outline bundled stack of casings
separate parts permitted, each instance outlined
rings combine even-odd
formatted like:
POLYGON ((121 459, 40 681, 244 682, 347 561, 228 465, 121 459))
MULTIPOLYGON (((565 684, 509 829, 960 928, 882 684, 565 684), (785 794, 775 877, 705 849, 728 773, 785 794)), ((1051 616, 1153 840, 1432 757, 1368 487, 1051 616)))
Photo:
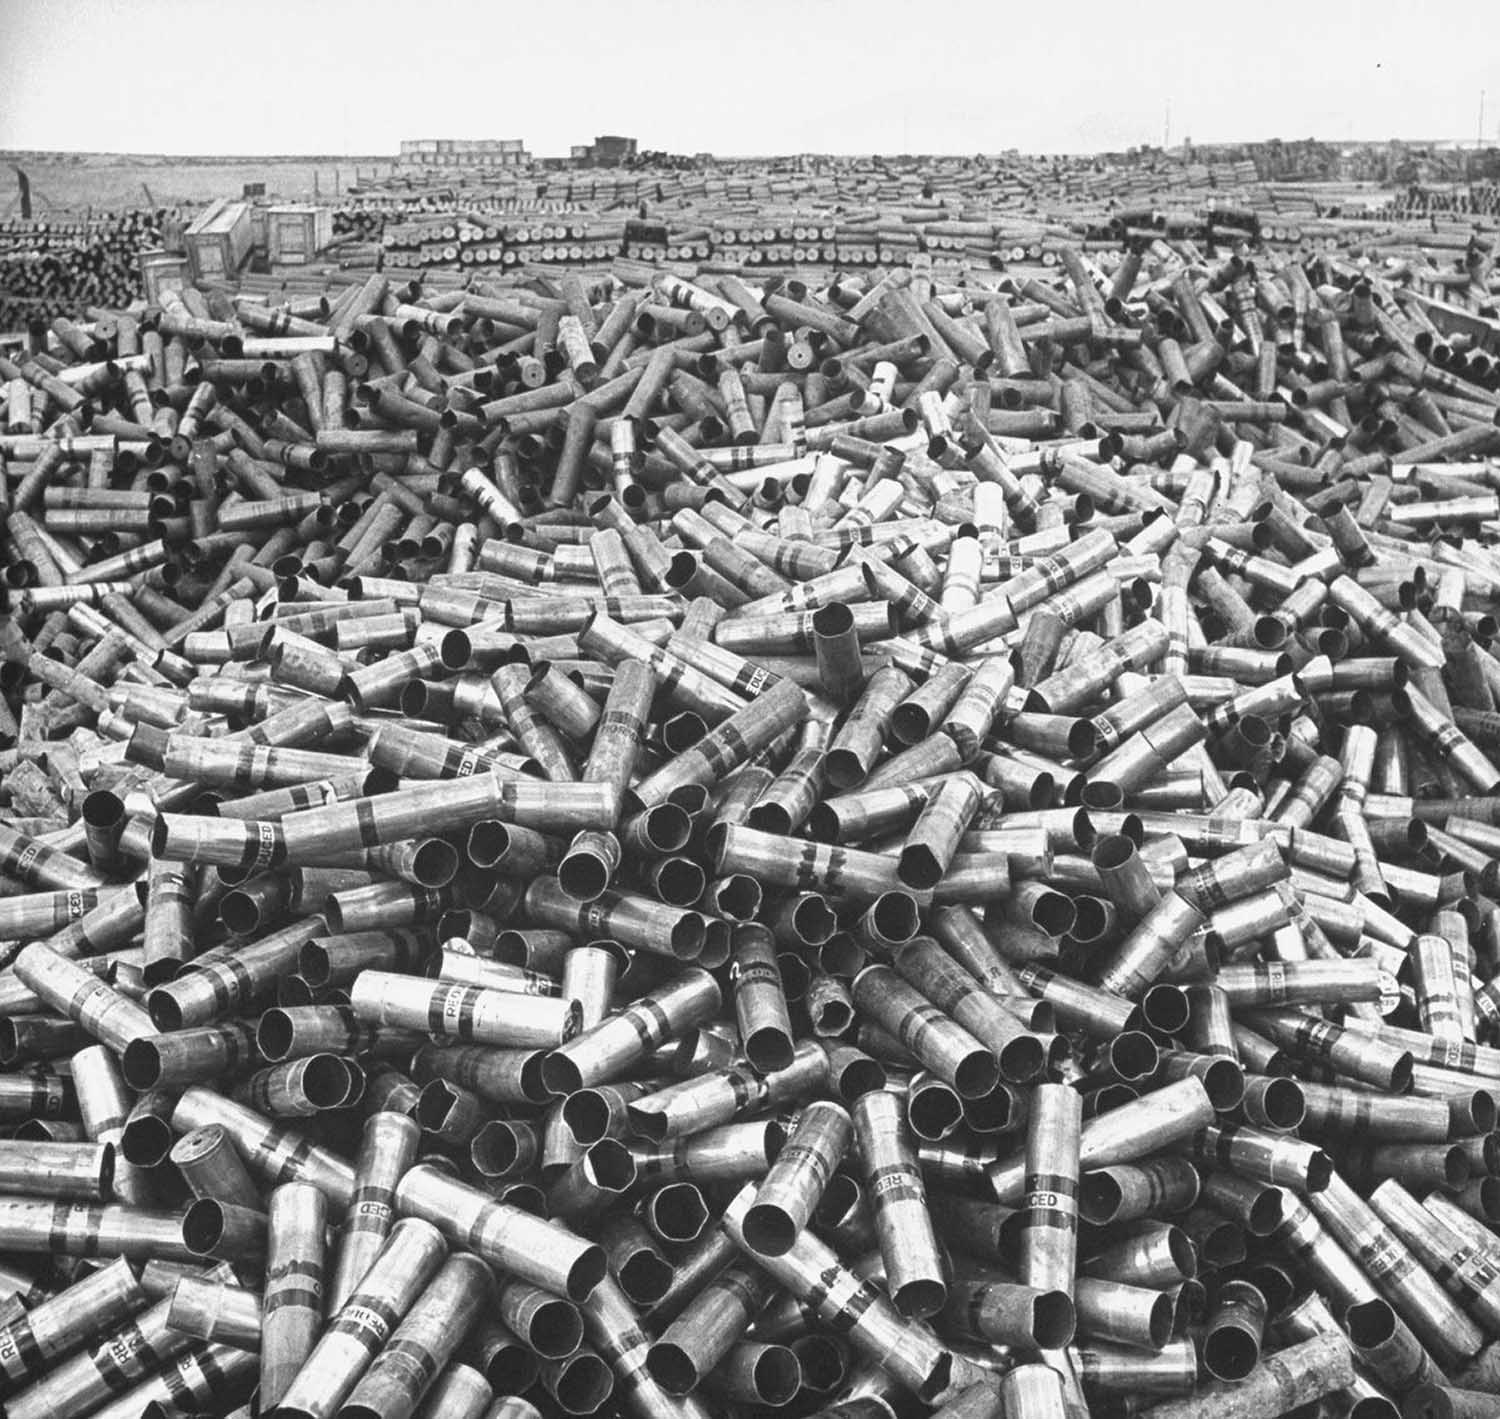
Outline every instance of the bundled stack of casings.
POLYGON ((0 330, 20 329, 33 320, 78 313, 86 306, 125 306, 138 297, 141 289, 135 255, 141 249, 159 244, 164 213, 140 210, 85 222, 25 221, 16 218, 0 223, 0 330))
POLYGON ((837 225, 831 216, 806 211, 778 214, 750 209, 720 218, 711 232, 715 260, 747 266, 828 263, 844 265, 874 264, 864 258, 864 229, 837 225))
POLYGON ((389 205, 361 201, 357 203, 344 202, 334 210, 332 220, 335 237, 350 236, 365 241, 378 242, 382 236, 389 213, 389 205))
MULTIPOLYGON (((624 218, 588 214, 574 210, 542 215, 537 220, 510 224, 504 233, 503 264, 507 266, 534 263, 578 268, 612 261, 624 251, 624 218)), ((703 233, 686 232, 670 240, 662 251, 646 259, 695 260, 709 256, 707 242, 694 240, 703 233)))
POLYGON ((668 261, 702 262, 714 253, 714 237, 708 230, 697 226, 675 229, 658 221, 644 222, 627 220, 623 226, 618 248, 619 254, 628 260, 657 264, 668 261))
POLYGON ((1500 1081, 1500 663, 1491 652, 1500 395, 1375 268, 1185 264, 1179 251, 1127 257, 1110 280, 1065 248, 1066 282, 959 288, 910 270, 813 289, 640 269, 431 296, 376 276, 337 299, 278 307, 173 296, 149 315, 55 324, 48 347, 0 364, 32 433, 6 437, 5 787, 0 993, 0 1224, 8 1417, 241 1411, 293 1416, 704 1414, 746 1406, 889 1419, 921 1401, 949 1419, 1280 1414, 1320 1400, 1331 1414, 1492 1414, 1499 1403, 1500 1081))
POLYGON ((461 265, 498 264, 505 239, 504 229, 491 213, 463 211, 436 217, 422 212, 422 220, 412 223, 387 222, 380 240, 384 266, 386 270, 421 269, 446 266, 456 269, 461 265))
POLYGON ((460 233, 461 239, 458 256, 461 265, 498 265, 504 261, 507 234, 505 226, 494 217, 471 217, 460 233))
POLYGON ((381 241, 385 266, 392 269, 408 267, 419 268, 438 265, 456 265, 458 261, 459 243, 469 230, 460 217, 451 217, 399 225, 387 223, 381 241))
MULTIPOLYGON (((390 271, 498 266, 511 267, 528 263, 579 266, 611 261, 621 253, 623 221, 600 221, 577 213, 539 214, 535 222, 503 222, 494 214, 465 211, 441 220, 386 226, 381 242, 385 270, 390 271)), ((670 254, 673 258, 707 256, 708 247, 670 254)))
POLYGON ((1448 188, 1413 186, 1390 201, 1383 210, 1383 214, 1401 221, 1418 221, 1445 215, 1471 214, 1493 218, 1500 214, 1500 184, 1487 180, 1448 188))

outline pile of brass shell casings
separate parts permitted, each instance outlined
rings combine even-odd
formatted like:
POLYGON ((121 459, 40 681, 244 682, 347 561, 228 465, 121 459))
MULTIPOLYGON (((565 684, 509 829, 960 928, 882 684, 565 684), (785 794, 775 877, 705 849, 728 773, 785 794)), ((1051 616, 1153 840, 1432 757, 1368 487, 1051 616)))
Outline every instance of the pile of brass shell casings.
POLYGON ((307 1419, 754 1414, 963 1419, 1500 1413, 1500 659, 1496 658, 1500 365, 1447 331, 1408 269, 1151 244, 1110 274, 1069 248, 1050 280, 976 269, 962 285, 917 266, 809 282, 720 270, 520 275, 440 293, 377 275, 335 300, 272 306, 193 291, 90 319, 0 358, 42 427, 0 437, 8 609, 0 634, 0 1385, 6 1419, 195 1412, 307 1419))

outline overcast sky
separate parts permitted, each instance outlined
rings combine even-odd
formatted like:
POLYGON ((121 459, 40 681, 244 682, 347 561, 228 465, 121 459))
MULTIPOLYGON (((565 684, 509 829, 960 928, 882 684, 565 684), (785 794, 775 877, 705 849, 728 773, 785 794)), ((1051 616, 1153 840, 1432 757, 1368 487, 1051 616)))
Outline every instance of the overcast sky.
POLYGON ((604 131, 635 135, 644 147, 725 153, 860 152, 1088 151, 1162 140, 1169 105, 1171 141, 1314 136, 1337 140, 1394 136, 1475 139, 1481 89, 1488 88, 1484 137, 1500 132, 1500 54, 1481 6, 1463 11, 1400 0, 1265 0, 1247 5, 1166 0, 1041 0, 733 0, 404 0, 0 0, 0 147, 187 153, 391 154, 402 137, 522 137, 536 155, 558 155, 604 131))

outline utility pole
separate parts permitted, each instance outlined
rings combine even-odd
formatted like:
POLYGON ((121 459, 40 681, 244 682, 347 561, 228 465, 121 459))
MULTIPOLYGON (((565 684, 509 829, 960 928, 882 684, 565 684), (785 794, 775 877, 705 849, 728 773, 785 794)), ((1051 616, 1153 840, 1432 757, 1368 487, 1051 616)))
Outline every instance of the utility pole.
POLYGON ((17 166, 14 170, 17 176, 20 196, 21 218, 29 221, 32 217, 30 182, 24 171, 17 166))
POLYGON ((1478 116, 1476 136, 1475 162, 1471 167, 1471 173, 1474 178, 1478 176, 1479 159, 1478 155, 1483 146, 1484 120, 1486 91, 1481 87, 1479 98, 1478 116))

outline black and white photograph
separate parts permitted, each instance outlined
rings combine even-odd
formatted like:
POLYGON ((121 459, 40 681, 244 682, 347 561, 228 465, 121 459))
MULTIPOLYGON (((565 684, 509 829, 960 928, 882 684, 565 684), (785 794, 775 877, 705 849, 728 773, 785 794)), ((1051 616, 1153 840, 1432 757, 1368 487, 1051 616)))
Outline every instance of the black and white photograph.
POLYGON ((258 0, 0 0, 0 1419, 1500 1419, 1500 55, 1484 16, 1390 0, 1250 6, 645 0, 258 0))

